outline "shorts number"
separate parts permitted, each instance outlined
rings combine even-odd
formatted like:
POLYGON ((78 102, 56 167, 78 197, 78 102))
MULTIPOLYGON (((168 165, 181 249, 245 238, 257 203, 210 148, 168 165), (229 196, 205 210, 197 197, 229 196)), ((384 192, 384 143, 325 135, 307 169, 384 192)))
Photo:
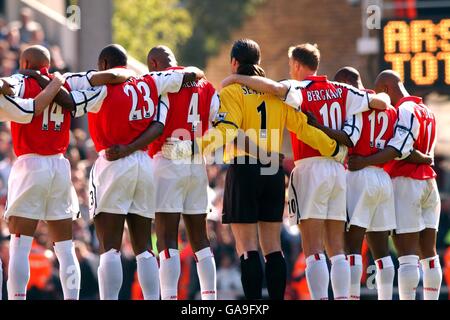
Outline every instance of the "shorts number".
POLYGON ((155 112, 155 107, 150 95, 150 89, 148 85, 144 82, 138 82, 136 86, 139 90, 142 95, 146 105, 143 106, 142 109, 138 109, 138 94, 134 86, 130 85, 125 85, 124 90, 125 94, 132 97, 132 107, 129 116, 129 121, 133 121, 151 118, 155 112))
POLYGON ((189 110, 187 120, 187 122, 191 124, 192 126, 191 132, 195 132, 197 129, 197 127, 200 122, 200 116, 198 112, 199 97, 199 93, 193 93, 190 102, 189 110))
POLYGON ((376 113, 374 110, 368 117, 370 124, 371 131, 370 132, 370 147, 382 148, 385 144, 385 140, 383 139, 382 139, 387 130, 388 126, 388 120, 389 122, 388 115, 384 112, 380 112, 378 113, 378 117, 376 117, 376 113), (375 138, 375 128, 376 122, 382 125, 382 127, 376 139, 375 138))
POLYGON ((342 125, 342 116, 340 104, 337 102, 333 102, 328 110, 328 104, 326 103, 323 105, 319 112, 323 119, 323 123, 325 126, 336 130, 340 130, 342 125), (330 126, 330 121, 331 122, 331 128, 330 126))
POLYGON ((43 115, 42 130, 48 131, 49 129, 49 121, 54 122, 54 130, 56 131, 60 131, 61 129, 62 124, 64 120, 64 114, 62 110, 62 107, 54 103, 53 104, 46 108, 44 111, 43 115))

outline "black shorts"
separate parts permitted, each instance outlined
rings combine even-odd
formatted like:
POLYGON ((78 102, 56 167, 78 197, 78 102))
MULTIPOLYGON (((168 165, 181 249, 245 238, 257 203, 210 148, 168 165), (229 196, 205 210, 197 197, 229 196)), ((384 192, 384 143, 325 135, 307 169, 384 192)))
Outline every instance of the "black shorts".
POLYGON ((241 223, 274 222, 282 222, 285 202, 285 180, 284 173, 282 168, 278 168, 276 174, 270 175, 261 175, 261 169, 266 166, 259 164, 232 164, 228 169, 226 178, 223 205, 222 224, 241 223))

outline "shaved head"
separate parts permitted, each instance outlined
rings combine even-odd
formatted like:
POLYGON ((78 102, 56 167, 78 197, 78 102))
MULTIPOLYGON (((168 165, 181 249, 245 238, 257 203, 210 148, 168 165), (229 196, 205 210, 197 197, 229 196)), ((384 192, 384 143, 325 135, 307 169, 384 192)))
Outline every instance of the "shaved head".
POLYGON ((176 58, 173 52, 170 48, 166 46, 161 45, 152 48, 148 53, 147 62, 149 71, 161 71, 166 69, 170 67, 174 67, 178 65, 176 58))
POLYGON ((20 68, 25 69, 29 69, 38 70, 42 68, 48 68, 50 65, 50 53, 48 49, 42 46, 38 45, 34 45, 26 48, 22 53, 20 59, 20 68))
POLYGON ((377 93, 381 92, 385 92, 391 97, 391 101, 395 104, 402 98, 409 95, 398 73, 392 70, 383 70, 377 77, 375 83, 375 90, 377 93))
POLYGON ((105 70, 110 69, 115 67, 126 66, 127 64, 127 53, 125 49, 121 45, 117 44, 110 44, 102 49, 99 56, 98 61, 98 66, 99 70, 105 70))
POLYGON ((347 66, 338 70, 334 78, 334 81, 348 84, 353 86, 359 89, 364 89, 364 87, 361 80, 360 74, 358 70, 352 67, 348 66, 347 66))

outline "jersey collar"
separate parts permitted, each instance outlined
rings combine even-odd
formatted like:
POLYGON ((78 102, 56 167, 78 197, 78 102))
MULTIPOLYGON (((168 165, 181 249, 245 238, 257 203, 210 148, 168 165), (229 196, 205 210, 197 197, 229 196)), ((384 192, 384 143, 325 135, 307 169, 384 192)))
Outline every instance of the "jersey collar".
POLYGON ((322 82, 326 82, 327 80, 327 76, 325 75, 322 75, 318 76, 309 76, 304 79, 318 82, 316 81, 322 82))
POLYGON ((423 102, 422 98, 421 97, 413 96, 408 96, 400 99, 397 104, 396 107, 397 108, 402 104, 406 102, 411 101, 415 103, 416 104, 422 104, 423 102))

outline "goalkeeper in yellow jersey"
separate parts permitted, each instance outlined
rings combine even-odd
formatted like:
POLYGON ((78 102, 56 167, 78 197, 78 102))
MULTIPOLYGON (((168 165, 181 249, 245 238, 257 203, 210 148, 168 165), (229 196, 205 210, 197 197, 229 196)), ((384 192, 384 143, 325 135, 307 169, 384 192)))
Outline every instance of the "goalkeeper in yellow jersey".
MULTIPOLYGON (((262 299, 263 270, 258 250, 258 233, 260 246, 265 259, 266 281, 270 299, 283 299, 286 285, 286 265, 281 248, 280 233, 285 201, 285 185, 284 174, 279 162, 284 127, 296 133, 298 138, 317 150, 324 156, 330 157, 339 154, 341 158, 345 157, 336 142, 321 131, 309 125, 305 114, 297 110, 303 101, 298 81, 284 81, 290 88, 283 102, 274 95, 259 93, 244 86, 236 84, 224 88, 220 94, 220 108, 211 129, 202 137, 196 139, 196 147, 201 154, 208 154, 225 145, 225 161, 230 164, 227 174, 224 198, 222 223, 230 225, 236 241, 236 249, 241 261, 242 282, 246 299, 262 299), (246 139, 240 139, 237 133, 244 130, 246 139)), ((235 41, 231 51, 231 68, 233 73, 264 76, 264 71, 260 66, 260 49, 257 43, 248 39, 235 41)), ((179 154, 190 142, 180 144, 174 143, 173 150, 168 150, 167 154, 179 154)))

